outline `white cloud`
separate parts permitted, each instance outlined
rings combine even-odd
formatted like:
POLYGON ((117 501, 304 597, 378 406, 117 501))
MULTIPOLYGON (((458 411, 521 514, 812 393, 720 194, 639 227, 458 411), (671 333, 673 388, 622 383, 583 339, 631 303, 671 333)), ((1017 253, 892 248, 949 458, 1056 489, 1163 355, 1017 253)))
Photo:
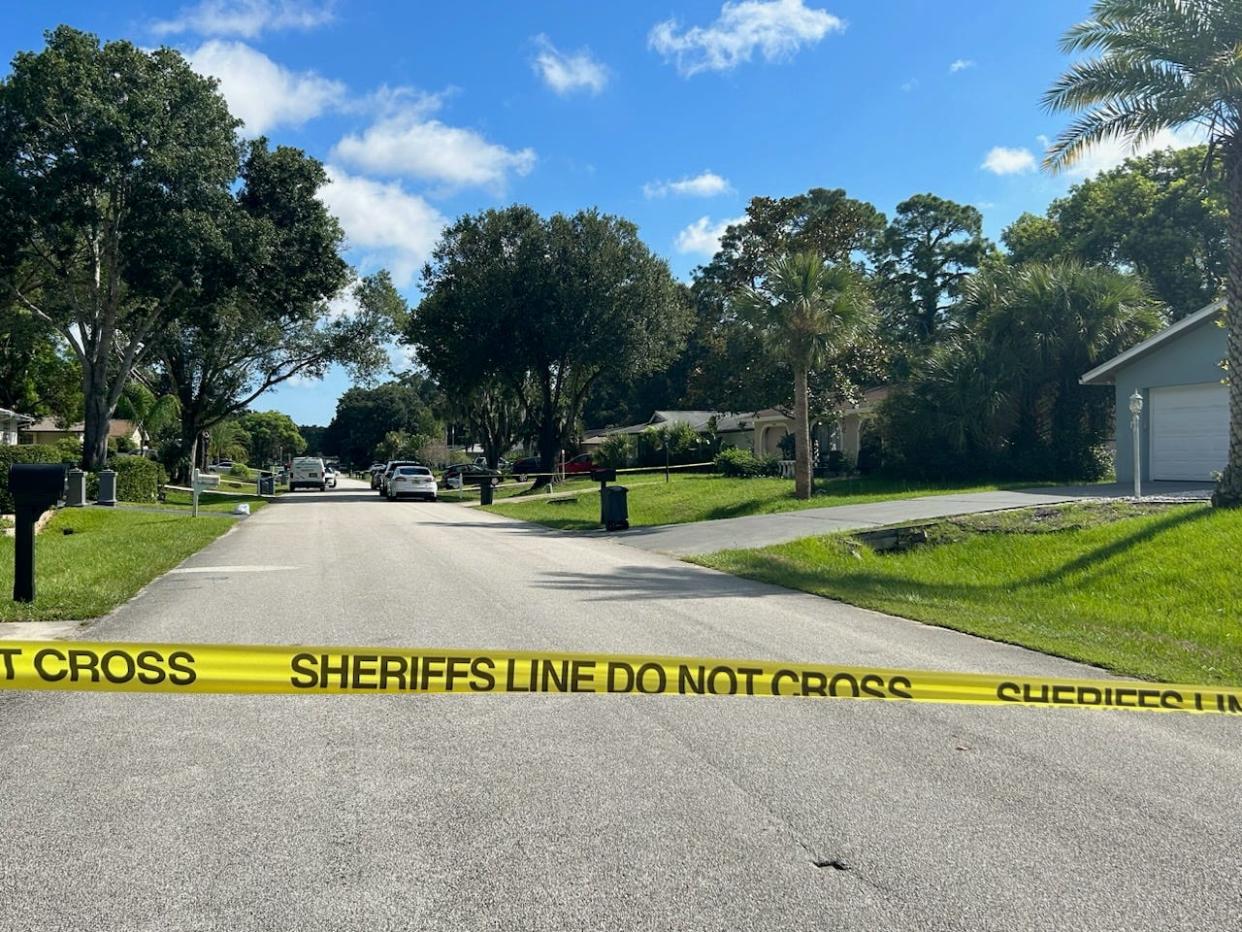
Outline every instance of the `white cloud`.
POLYGON ((998 146, 990 149, 980 167, 997 175, 1007 175, 1033 172, 1036 168, 1036 161, 1032 152, 1025 148, 1010 148, 998 146))
POLYGON ((916 89, 919 85, 919 80, 912 78, 901 84, 900 88, 903 92, 908 93, 916 89))
POLYGON ((176 17, 151 24, 151 31, 160 36, 188 33, 215 36, 237 36, 252 40, 266 31, 285 29, 311 29, 331 21, 333 17, 332 2, 315 3, 308 0, 204 0, 196 5, 182 8, 176 17))
POLYGON ((216 78, 233 114, 245 122, 244 133, 251 136, 262 134, 277 126, 298 126, 330 109, 340 105, 346 98, 346 87, 342 83, 324 78, 312 72, 293 72, 279 65, 260 52, 241 42, 210 40, 186 56, 196 71, 216 78))
POLYGON ((949 66, 949 73, 957 73, 975 67, 977 63, 973 60, 960 58, 953 61, 949 66))
POLYGON ((571 54, 564 53, 556 49, 548 37, 542 34, 534 38, 539 50, 532 65, 535 71, 554 92, 560 95, 566 95, 578 90, 585 90, 596 95, 603 90, 609 80, 609 73, 606 67, 592 58, 588 50, 583 49, 571 54))
MULTIPOLYGON (((1179 149, 1202 144, 1208 140, 1203 127, 1190 126, 1174 130, 1162 130, 1149 140, 1136 148, 1126 141, 1114 140, 1094 146, 1065 171, 1067 175, 1077 178, 1085 178, 1118 166, 1128 158, 1138 157, 1157 150, 1169 148, 1179 149)), ((1040 137, 1046 148, 1048 144, 1046 137, 1040 137)))
POLYGON ((441 182, 453 187, 480 186, 502 189, 510 174, 527 175, 537 161, 534 149, 526 148, 515 151, 488 141, 475 131, 447 125, 428 116, 440 105, 438 97, 421 97, 413 106, 398 110, 374 123, 361 134, 350 134, 341 139, 332 150, 332 158, 368 172, 392 176, 406 176, 441 182))
POLYGON ((403 288, 410 286, 417 271, 430 255, 447 220, 420 196, 405 191, 399 183, 386 183, 351 175, 330 164, 327 168, 329 182, 319 191, 319 197, 341 223, 345 231, 347 248, 357 250, 362 256, 359 265, 364 273, 383 267, 389 269, 397 286, 403 288))
POLYGON ((732 190, 729 183, 726 179, 710 170, 706 170, 697 176, 687 177, 674 181, 657 181, 644 184, 643 189, 644 196, 649 199, 664 197, 668 195, 698 197, 711 197, 726 193, 732 190))
POLYGON ((844 31, 846 22, 824 10, 807 8, 802 0, 739 0, 739 2, 724 2, 717 20, 707 27, 695 26, 682 31, 674 18, 656 24, 649 33, 648 44, 667 60, 675 62, 680 73, 687 77, 706 70, 725 71, 750 60, 757 48, 768 62, 786 60, 806 45, 817 44, 827 33, 844 31))
POLYGON ((710 257, 718 251, 721 239, 729 226, 740 224, 746 220, 745 216, 721 220, 713 224, 709 216, 703 216, 679 232, 675 240, 675 247, 679 253, 688 254, 692 253, 710 257))

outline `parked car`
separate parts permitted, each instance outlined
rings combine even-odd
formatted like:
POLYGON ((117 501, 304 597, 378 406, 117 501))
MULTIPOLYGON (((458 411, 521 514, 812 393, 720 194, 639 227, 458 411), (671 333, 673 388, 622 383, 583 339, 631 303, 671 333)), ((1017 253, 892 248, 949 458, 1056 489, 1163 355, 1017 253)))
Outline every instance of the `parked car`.
POLYGON ((566 475, 572 475, 589 474, 595 467, 592 454, 581 454, 568 460, 564 463, 563 470, 566 475))
POLYGON ((320 491, 326 490, 325 466, 322 459, 317 457, 297 457, 292 460, 289 475, 289 487, 290 493, 300 488, 314 488, 320 491))
POLYGON ((388 492, 388 482, 396 469, 405 466, 424 466, 417 461, 389 461, 385 466, 379 481, 378 489, 380 496, 387 496, 388 492))
POLYGON ((380 480, 387 464, 383 463, 374 463, 369 467, 370 477, 370 485, 373 490, 379 488, 380 480))
POLYGON ((337 474, 335 469, 331 466, 325 466, 324 475, 325 473, 325 485, 329 488, 335 489, 337 486, 337 474))
MULTIPOLYGON (((499 457, 497 463, 497 470, 503 473, 507 473, 511 471, 512 463, 504 457, 499 457)), ((474 465, 487 468, 487 462, 486 457, 479 456, 475 458, 474 465)))
POLYGON ((436 501, 437 483, 430 469, 424 466, 403 465, 397 467, 388 478, 387 497, 390 502, 405 496, 423 498, 428 501, 436 501))
POLYGON ((515 476, 518 481, 525 481, 528 475, 541 472, 539 456, 521 458, 512 464, 511 473, 515 476))
POLYGON ((502 474, 498 471, 474 464, 456 464, 446 469, 443 475, 443 482, 446 487, 459 489, 468 484, 480 485, 486 481, 491 481, 492 485, 498 485, 503 479, 502 474))

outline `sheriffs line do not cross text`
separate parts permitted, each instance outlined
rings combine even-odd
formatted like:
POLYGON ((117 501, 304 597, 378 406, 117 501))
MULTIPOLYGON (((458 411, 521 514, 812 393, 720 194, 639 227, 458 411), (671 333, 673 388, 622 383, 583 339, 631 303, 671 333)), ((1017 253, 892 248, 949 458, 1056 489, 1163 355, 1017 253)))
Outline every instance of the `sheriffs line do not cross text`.
POLYGON ((844 698, 1242 714, 1242 691, 1225 688, 1176 686, 1107 680, 1052 681, 1038 678, 918 671, 847 668, 756 661, 604 655, 590 656, 499 651, 386 652, 364 648, 346 650, 262 645, 133 644, 36 642, 13 642, 0 648, 0 688, 247 693, 587 693, 844 698))

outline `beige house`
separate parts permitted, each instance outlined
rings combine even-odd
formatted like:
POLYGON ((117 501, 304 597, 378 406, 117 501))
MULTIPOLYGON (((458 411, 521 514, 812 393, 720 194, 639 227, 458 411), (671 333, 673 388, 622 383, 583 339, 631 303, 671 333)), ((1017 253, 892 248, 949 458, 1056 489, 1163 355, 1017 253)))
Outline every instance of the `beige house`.
MULTIPOLYGON (((747 449, 759 455, 782 457, 781 441, 794 433, 793 411, 780 408, 770 408, 750 413, 739 413, 693 410, 657 410, 646 423, 610 429, 590 431, 582 442, 583 451, 593 452, 610 436, 617 434, 639 434, 648 429, 663 424, 686 423, 702 435, 714 433, 721 447, 747 449)), ((812 439, 820 451, 839 450, 853 463, 859 454, 862 424, 890 392, 888 385, 866 390, 857 404, 839 407, 835 419, 817 419, 812 425, 812 439)))
MULTIPOLYGON (((84 438, 84 423, 80 422, 61 427, 53 418, 45 417, 23 426, 20 430, 20 442, 30 444, 50 444, 66 439, 83 442, 84 438)), ((141 435, 135 423, 124 419, 114 419, 109 422, 109 438, 128 438, 137 448, 141 443, 141 435)))

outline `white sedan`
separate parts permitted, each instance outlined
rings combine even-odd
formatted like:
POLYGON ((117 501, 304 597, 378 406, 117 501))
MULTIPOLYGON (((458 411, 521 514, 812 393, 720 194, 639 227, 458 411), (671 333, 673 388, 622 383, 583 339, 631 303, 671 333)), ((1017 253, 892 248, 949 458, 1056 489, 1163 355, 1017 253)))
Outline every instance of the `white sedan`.
POLYGON ((424 498, 428 501, 435 501, 438 489, 434 476, 429 468, 421 466, 399 466, 394 471, 388 482, 387 489, 387 499, 392 501, 404 496, 424 498))

